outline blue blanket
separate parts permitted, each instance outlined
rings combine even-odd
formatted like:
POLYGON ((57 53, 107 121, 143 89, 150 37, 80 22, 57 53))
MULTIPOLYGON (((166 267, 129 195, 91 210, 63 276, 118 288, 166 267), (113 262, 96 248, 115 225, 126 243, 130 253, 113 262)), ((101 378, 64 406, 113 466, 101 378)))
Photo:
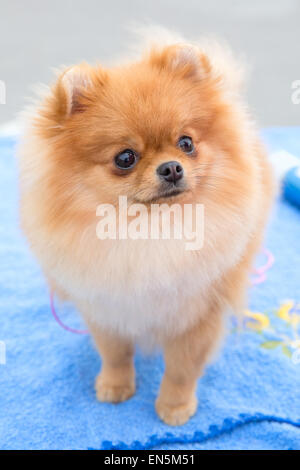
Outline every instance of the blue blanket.
MULTIPOLYGON (((199 407, 195 416, 184 426, 175 428, 163 424, 155 414, 154 403, 163 371, 162 356, 146 357, 136 354, 137 392, 132 399, 119 405, 101 404, 96 401, 93 384, 100 365, 100 360, 88 335, 75 335, 60 328, 50 313, 48 291, 37 263, 32 257, 19 230, 17 209, 18 201, 13 139, 1 139, 0 144, 0 328, 0 449, 7 449, 189 449, 300 449, 300 367, 299 340, 300 313, 296 304, 300 301, 300 211, 280 199, 275 209, 265 244, 275 255, 275 264, 269 272, 266 282, 251 288, 249 310, 243 333, 237 333, 233 327, 216 362, 208 367, 198 386, 199 407)), ((264 131, 263 136, 271 150, 283 148, 300 154, 300 128, 278 128, 264 131)), ((76 326, 79 319, 61 311, 69 325, 76 326)))

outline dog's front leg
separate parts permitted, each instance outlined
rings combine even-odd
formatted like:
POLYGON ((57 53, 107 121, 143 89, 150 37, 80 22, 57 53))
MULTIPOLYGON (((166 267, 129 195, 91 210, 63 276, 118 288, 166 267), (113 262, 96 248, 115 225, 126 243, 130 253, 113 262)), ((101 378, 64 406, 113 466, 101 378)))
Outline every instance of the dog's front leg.
POLYGON ((166 367, 156 404, 157 413, 164 422, 170 425, 182 425, 196 412, 197 402, 195 393, 198 378, 202 372, 223 331, 221 312, 215 312, 181 335, 168 340, 165 344, 164 350, 165 362, 166 367))
POLYGON ((98 400, 104 402, 111 402, 115 403, 124 401, 130 398, 135 392, 135 374, 133 360, 134 348, 131 342, 119 336, 94 326, 90 325, 90 329, 102 360, 102 365, 101 370, 96 379, 95 387, 98 400))

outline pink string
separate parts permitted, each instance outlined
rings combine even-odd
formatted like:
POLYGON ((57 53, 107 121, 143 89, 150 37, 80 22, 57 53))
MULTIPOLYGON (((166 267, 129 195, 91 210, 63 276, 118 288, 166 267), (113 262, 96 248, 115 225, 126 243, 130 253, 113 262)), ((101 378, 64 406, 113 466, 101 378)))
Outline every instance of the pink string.
MULTIPOLYGON (((265 282, 266 278, 266 273, 273 265, 275 261, 274 255, 267 249, 263 249, 263 253, 265 254, 267 259, 265 264, 257 268, 254 268, 253 271, 258 277, 252 279, 252 285, 257 285, 265 282)), ((68 326, 63 323, 60 319, 56 312, 54 301, 54 295, 52 291, 50 293, 50 305, 52 314, 57 323, 65 330, 77 334, 89 334, 89 330, 79 330, 68 326)))
POLYGON ((252 279, 252 281, 251 281, 253 286, 256 285, 260 284, 266 281, 266 275, 264 273, 260 274, 257 278, 252 279))
POLYGON ((263 283, 266 279, 267 278, 266 273, 273 265, 275 261, 275 257, 274 256, 269 250, 264 248, 263 252, 266 256, 267 259, 265 264, 257 268, 254 268, 253 271, 258 277, 252 279, 252 285, 257 285, 263 283))
POLYGON ((52 314, 57 323, 64 329, 70 332, 77 334, 87 334, 90 332, 87 330, 80 330, 72 328, 64 324, 57 315, 54 303, 54 295, 52 291, 50 293, 50 305, 52 314))

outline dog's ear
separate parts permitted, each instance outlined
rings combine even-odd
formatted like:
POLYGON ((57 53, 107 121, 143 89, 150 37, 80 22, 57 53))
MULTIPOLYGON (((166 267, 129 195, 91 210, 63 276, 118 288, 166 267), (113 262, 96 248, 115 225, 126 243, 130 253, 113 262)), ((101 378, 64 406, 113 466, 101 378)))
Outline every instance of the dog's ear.
POLYGON ((160 50, 152 49, 150 56, 150 60, 152 64, 162 69, 170 70, 184 78, 190 78, 198 80, 207 77, 211 70, 210 62, 207 57, 198 47, 191 44, 179 43, 178 44, 170 45, 160 50))
POLYGON ((93 67, 83 62, 82 64, 71 67, 67 69, 60 75, 56 84, 53 90, 57 109, 57 112, 61 118, 66 118, 74 114, 84 112, 85 110, 93 100, 96 91, 103 85, 105 73, 100 67, 93 67))
POLYGON ((65 110, 67 116, 73 114, 77 112, 83 112, 85 107, 84 101, 85 101, 86 92, 91 89, 92 85, 92 72, 91 67, 86 64, 82 64, 80 65, 71 67, 64 72, 60 80, 61 87, 64 92, 65 104, 65 110))
POLYGON ((150 59, 152 64, 163 69, 172 70, 183 78, 188 78, 196 80, 203 80, 208 79, 212 80, 222 89, 226 92, 235 94, 240 92, 244 82, 244 73, 246 68, 243 61, 238 61, 234 58, 230 49, 226 44, 221 44, 217 41, 213 40, 203 40, 201 44, 197 45, 186 43, 180 43, 180 42, 163 47, 155 46, 150 53, 150 59))

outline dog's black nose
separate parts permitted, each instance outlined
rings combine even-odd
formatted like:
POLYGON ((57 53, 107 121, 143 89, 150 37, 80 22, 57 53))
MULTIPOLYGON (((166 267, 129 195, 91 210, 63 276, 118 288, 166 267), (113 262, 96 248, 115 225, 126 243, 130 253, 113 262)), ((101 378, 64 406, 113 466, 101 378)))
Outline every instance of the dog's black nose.
POLYGON ((174 184, 183 177, 184 171, 180 163, 179 163, 175 161, 170 161, 160 165, 157 169, 157 172, 160 177, 165 180, 165 181, 174 183, 174 184))

